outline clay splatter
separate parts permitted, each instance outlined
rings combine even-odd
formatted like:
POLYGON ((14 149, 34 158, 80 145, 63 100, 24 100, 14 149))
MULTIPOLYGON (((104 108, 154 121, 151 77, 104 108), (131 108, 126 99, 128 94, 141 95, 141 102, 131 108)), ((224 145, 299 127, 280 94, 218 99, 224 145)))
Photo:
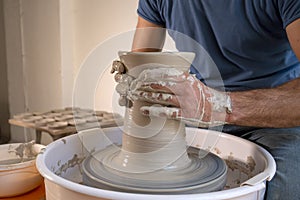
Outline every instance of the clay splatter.
MULTIPOLYGON (((63 172, 64 173, 70 168, 72 168, 78 165, 80 167, 82 166, 80 166, 84 159, 84 157, 80 157, 76 154, 74 154, 74 156, 69 160, 65 163, 60 166, 54 173, 59 176, 61 176, 63 172)), ((59 162, 58 164, 60 164, 59 162)))
POLYGON ((220 155, 221 153, 220 149, 219 149, 215 147, 214 150, 216 154, 220 155))
POLYGON ((10 146, 9 149, 9 153, 13 152, 14 153, 21 159, 20 162, 23 162, 24 159, 28 160, 29 159, 33 159, 37 156, 38 152, 34 151, 33 145, 35 144, 35 141, 30 141, 32 142, 24 143, 20 144, 20 145, 13 149, 12 148, 14 147, 10 146))
POLYGON ((246 162, 244 162, 237 160, 231 155, 227 157, 229 158, 227 159, 225 159, 225 161, 228 167, 231 171, 235 171, 235 170, 239 172, 239 176, 240 178, 237 178, 235 181, 236 184, 240 184, 242 181, 241 179, 243 173, 245 175, 249 178, 253 177, 253 173, 255 169, 256 163, 252 156, 248 156, 246 162))

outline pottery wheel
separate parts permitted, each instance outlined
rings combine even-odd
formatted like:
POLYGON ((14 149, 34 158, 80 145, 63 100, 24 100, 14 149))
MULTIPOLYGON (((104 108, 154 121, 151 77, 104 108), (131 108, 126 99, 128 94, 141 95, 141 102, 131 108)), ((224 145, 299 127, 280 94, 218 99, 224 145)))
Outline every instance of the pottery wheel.
MULTIPOLYGON (((94 153, 83 161, 83 184, 91 186, 116 191, 121 191, 137 193, 165 194, 170 193, 175 194, 209 192, 223 189, 226 182, 226 177, 227 167, 224 161, 216 155, 193 147, 186 148, 185 131, 185 124, 179 120, 167 119, 163 119, 159 117, 152 117, 144 116, 140 111, 142 106, 152 106, 152 104, 139 99, 132 99, 132 105, 126 107, 122 140, 122 146, 112 145, 104 149, 94 153)), ((195 55, 189 52, 183 53, 150 53, 119 52, 121 62, 116 62, 117 64, 113 66, 113 71, 117 70, 122 67, 125 68, 129 76, 136 78, 146 69, 158 69, 162 67, 171 67, 169 73, 179 76, 188 70, 191 63, 195 55)))
POLYGON ((175 169, 167 166, 163 169, 145 173, 131 173, 119 171, 110 167, 110 166, 103 164, 112 159, 120 152, 120 147, 112 145, 105 149, 97 152, 87 158, 83 164, 83 180, 84 184, 103 189, 118 191, 122 191, 138 193, 150 193, 155 194, 178 193, 182 194, 208 192, 220 190, 224 187, 226 180, 226 174, 227 168, 225 162, 217 156, 215 155, 193 147, 189 147, 187 150, 188 156, 191 161, 190 164, 183 168, 175 169), (204 153, 208 155, 200 159, 199 156, 204 153))

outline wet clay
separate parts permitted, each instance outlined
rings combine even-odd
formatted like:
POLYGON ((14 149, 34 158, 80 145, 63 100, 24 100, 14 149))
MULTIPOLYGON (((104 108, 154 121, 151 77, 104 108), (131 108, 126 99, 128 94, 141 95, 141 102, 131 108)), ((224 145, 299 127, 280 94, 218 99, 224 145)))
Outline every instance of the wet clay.
MULTIPOLYGON (((253 172, 254 172, 256 164, 256 163, 252 156, 248 156, 246 162, 244 162, 237 160, 232 156, 228 156, 228 159, 225 160, 226 164, 227 164, 228 168, 229 169, 233 171, 237 170, 240 174, 240 176, 243 174, 247 176, 247 179, 249 179, 254 176, 253 172)), ((246 180, 235 180, 237 181, 237 185, 246 180)))
MULTIPOLYGON (((202 152, 198 149, 192 148, 187 148, 185 137, 185 124, 179 120, 175 120, 159 117, 150 117, 142 115, 141 108, 144 106, 151 106, 152 104, 132 98, 133 103, 131 107, 126 108, 121 147, 114 145, 100 151, 96 152, 85 160, 83 164, 83 182, 88 185, 96 187, 121 191, 156 193, 189 193, 213 191, 219 190, 223 188, 225 184, 227 167, 224 161, 218 157, 208 152, 202 152), (198 157, 203 154, 207 155, 204 159, 198 157)), ((138 60, 134 54, 129 53, 120 55, 121 62, 123 62, 127 68, 129 76, 136 78, 144 70, 157 68, 157 66, 171 67, 187 72, 192 61, 171 53, 161 56, 143 57, 137 54, 138 60)), ((180 76, 183 73, 176 73, 180 76)), ((175 72, 170 69, 170 73, 175 72)))
POLYGON ((73 157, 66 162, 62 164, 61 163, 59 160, 57 164, 58 168, 58 169, 55 170, 54 168, 52 169, 56 175, 60 176, 67 171, 67 170, 76 166, 79 166, 80 167, 82 162, 84 159, 84 157, 81 157, 76 154, 73 157))

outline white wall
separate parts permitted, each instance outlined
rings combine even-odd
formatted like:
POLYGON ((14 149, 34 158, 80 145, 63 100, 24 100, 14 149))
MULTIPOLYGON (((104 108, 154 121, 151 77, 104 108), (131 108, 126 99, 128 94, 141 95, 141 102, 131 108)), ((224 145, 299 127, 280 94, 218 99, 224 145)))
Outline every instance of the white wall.
POLYGON ((8 141, 10 136, 9 134, 10 132, 8 122, 9 117, 8 92, 7 67, 6 69, 6 50, 5 39, 4 18, 3 7, 3 3, 4 2, 0 1, 0 94, 1 92, 0 99, 0 144, 8 141))
MULTIPOLYGON (((137 17, 136 11, 138 2, 137 0, 94 0, 73 0, 74 12, 74 24, 75 56, 75 66, 77 67, 76 71, 77 73, 84 60, 95 47, 109 40, 111 40, 118 35, 135 29, 137 17)), ((112 100, 114 84, 113 76, 110 73, 110 66, 100 66, 98 67, 106 67, 107 69, 100 81, 95 96, 95 109, 101 110, 112 111, 113 109, 112 100)), ((117 52, 114 53, 117 57, 117 52)))
MULTIPOLYGON (((15 114, 22 112, 41 111, 45 111, 50 109, 68 106, 72 104, 72 93, 75 79, 81 64, 88 55, 91 50, 104 41, 117 34, 135 29, 137 14, 136 16, 137 0, 50 0, 4 0, 4 5, 6 37, 6 43, 8 78, 9 82, 8 86, 11 117, 15 114)), ((112 111, 111 98, 113 93, 114 83, 112 75, 106 72, 103 79, 103 86, 101 81, 99 87, 99 96, 102 100, 101 103, 96 105, 96 109, 112 111)), ((23 130, 12 126, 12 141, 24 141, 23 130)), ((34 136, 30 133, 29 140, 34 136)))

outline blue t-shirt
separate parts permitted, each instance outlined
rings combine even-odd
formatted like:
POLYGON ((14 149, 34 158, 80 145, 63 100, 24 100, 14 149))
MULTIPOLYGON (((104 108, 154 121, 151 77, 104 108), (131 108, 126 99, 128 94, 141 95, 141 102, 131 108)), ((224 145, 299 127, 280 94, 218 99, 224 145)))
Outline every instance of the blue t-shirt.
POLYGON ((228 91, 245 90, 259 88, 269 88, 277 86, 300 76, 300 63, 293 52, 289 43, 285 29, 289 24, 300 17, 300 0, 139 0, 138 15, 153 23, 164 26, 175 41, 178 51, 191 51, 196 53, 197 57, 190 70, 191 72, 196 74, 199 79, 212 87, 221 88, 223 84, 228 91), (206 51, 215 64, 216 68, 208 61, 202 61, 206 51), (193 38, 189 41, 185 38, 193 38), (223 83, 219 81, 220 76, 223 83))

